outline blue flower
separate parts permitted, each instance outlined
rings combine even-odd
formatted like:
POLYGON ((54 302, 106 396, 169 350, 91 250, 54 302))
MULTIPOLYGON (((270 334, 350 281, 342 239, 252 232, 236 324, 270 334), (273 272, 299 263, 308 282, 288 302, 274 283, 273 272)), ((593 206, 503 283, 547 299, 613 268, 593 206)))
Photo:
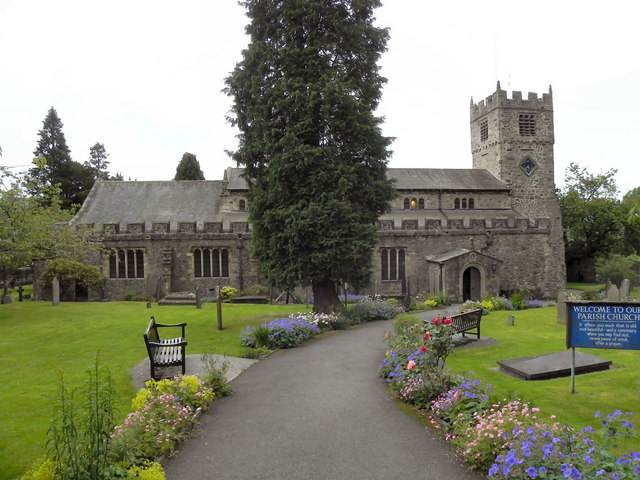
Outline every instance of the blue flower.
POLYGON ((537 472, 535 468, 536 467, 529 467, 526 472, 529 476, 530 478, 534 478, 537 476, 537 472))
POLYGON ((500 466, 496 463, 494 463, 489 470, 488 475, 491 476, 496 475, 500 469, 500 466))

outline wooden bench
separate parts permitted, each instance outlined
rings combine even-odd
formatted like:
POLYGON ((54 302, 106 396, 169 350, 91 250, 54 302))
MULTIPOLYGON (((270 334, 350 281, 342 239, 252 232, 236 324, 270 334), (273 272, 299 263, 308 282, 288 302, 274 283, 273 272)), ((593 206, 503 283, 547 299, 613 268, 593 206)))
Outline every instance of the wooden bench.
POLYGON ((149 357, 151 378, 157 381, 156 368, 161 367, 181 366, 182 370, 182 374, 185 374, 185 364, 186 360, 185 349, 187 343, 185 339, 185 331, 186 323, 174 324, 164 324, 156 323, 154 317, 151 316, 150 322, 143 336, 149 357), (177 328, 181 328, 181 336, 172 338, 162 339, 158 332, 158 328, 177 328))
POLYGON ((451 316, 452 323, 451 323, 456 333, 461 333, 464 338, 466 332, 476 336, 480 340, 480 326, 482 314, 482 309, 465 312, 460 314, 451 316))

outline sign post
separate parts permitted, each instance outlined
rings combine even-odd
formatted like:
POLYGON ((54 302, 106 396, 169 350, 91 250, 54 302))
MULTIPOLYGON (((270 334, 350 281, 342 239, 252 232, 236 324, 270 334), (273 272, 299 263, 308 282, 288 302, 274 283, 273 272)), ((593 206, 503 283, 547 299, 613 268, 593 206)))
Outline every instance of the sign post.
POLYGON ((617 349, 628 350, 640 350, 640 303, 590 302, 566 302, 567 314, 567 323, 566 344, 567 348, 572 348, 571 385, 571 393, 575 393, 575 348, 617 349))

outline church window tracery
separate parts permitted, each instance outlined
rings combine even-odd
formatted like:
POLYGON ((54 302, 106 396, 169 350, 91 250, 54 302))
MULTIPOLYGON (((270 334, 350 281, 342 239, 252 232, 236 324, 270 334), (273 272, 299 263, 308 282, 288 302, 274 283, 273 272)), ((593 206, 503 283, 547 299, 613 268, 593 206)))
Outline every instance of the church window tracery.
POLYGON ((193 255, 194 277, 199 278, 207 277, 210 278, 225 278, 229 277, 229 256, 228 249, 224 248, 221 249, 197 248, 193 250, 193 255))
POLYGON ((118 278, 127 279, 144 278, 144 251, 141 249, 120 249, 109 253, 109 278, 118 278))
POLYGON ((387 248, 383 248, 381 251, 381 280, 386 281, 403 280, 405 273, 405 260, 406 254, 405 249, 387 248))

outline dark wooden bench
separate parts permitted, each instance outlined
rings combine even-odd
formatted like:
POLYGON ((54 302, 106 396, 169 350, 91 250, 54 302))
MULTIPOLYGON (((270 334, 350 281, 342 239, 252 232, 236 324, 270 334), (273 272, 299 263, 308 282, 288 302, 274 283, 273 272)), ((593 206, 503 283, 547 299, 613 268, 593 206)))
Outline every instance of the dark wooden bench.
POLYGON ((187 344, 185 337, 185 331, 186 323, 174 324, 164 324, 156 323, 153 315, 143 336, 149 357, 151 378, 157 381, 156 368, 163 367, 181 366, 182 370, 182 374, 185 374, 185 361, 186 363, 185 348, 187 344), (161 339, 158 331, 159 328, 177 328, 181 328, 181 336, 172 338, 161 339))
POLYGON ((460 314, 451 316, 452 323, 451 323, 456 333, 461 333, 464 338, 466 332, 476 336, 480 340, 480 326, 482 314, 482 309, 465 312, 460 314))

